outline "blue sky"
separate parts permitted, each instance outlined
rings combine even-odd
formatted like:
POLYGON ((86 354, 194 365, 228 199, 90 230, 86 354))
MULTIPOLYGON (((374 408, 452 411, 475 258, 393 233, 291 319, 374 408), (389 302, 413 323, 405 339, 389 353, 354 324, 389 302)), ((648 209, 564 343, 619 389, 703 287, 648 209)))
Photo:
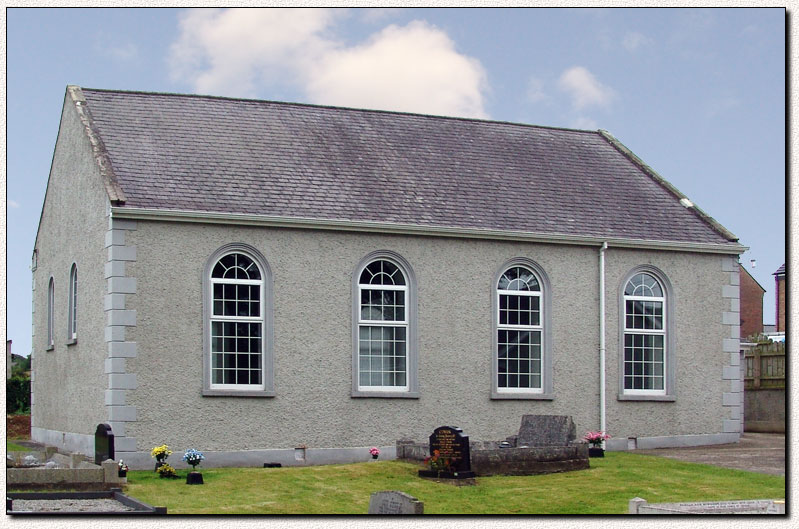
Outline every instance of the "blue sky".
POLYGON ((7 13, 7 278, 8 336, 17 354, 29 354, 31 341, 30 260, 54 148, 66 84, 84 87, 219 95, 465 116, 560 127, 607 130, 750 247, 741 262, 758 261, 751 273, 767 291, 764 302, 764 321, 774 323, 774 272, 785 260, 785 11, 781 9, 403 9, 191 11, 175 9, 8 9, 7 13))

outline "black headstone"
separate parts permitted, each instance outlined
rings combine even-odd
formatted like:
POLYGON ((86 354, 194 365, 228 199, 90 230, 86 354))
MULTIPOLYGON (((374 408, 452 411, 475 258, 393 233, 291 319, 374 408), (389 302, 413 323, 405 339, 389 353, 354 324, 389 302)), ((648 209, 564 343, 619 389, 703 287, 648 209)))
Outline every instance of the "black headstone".
POLYGON ((469 437, 463 434, 461 429, 447 426, 443 426, 436 429, 429 438, 429 448, 431 457, 437 453, 439 459, 448 461, 447 472, 440 472, 439 476, 443 477, 466 478, 475 476, 471 469, 471 465, 469 437))
POLYGON ((114 446, 114 436, 111 427, 106 424, 98 424, 95 434, 95 456, 94 461, 96 465, 101 465, 102 462, 108 459, 115 459, 114 446))

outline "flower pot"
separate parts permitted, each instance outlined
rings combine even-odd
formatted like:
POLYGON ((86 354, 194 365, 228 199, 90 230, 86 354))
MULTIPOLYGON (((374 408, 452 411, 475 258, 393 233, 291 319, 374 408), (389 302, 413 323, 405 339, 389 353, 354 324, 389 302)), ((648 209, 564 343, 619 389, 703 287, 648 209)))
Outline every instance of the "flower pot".
POLYGON ((589 457, 604 457, 604 449, 600 447, 589 447, 589 457))
POLYGON ((123 470, 119 470, 118 473, 118 477, 122 478, 126 477, 127 473, 127 471, 123 470))
POLYGON ((202 474, 199 472, 193 471, 188 473, 186 481, 186 484, 191 485, 204 484, 202 474))
POLYGON ((379 455, 378 454, 374 454, 371 456, 374 460, 378 459, 379 455))

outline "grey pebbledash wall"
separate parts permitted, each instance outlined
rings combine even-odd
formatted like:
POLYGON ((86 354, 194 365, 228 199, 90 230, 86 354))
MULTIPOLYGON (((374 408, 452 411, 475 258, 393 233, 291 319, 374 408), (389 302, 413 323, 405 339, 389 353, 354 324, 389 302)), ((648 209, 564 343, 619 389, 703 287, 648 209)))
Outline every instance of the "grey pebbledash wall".
MULTIPOLYGON (((579 432, 599 428, 598 319, 598 249, 589 247, 429 237, 228 226, 138 220, 135 230, 125 231, 125 245, 136 247, 136 260, 126 262, 126 276, 136 280, 135 294, 126 294, 125 311, 135 311, 135 326, 125 328, 125 341, 135 342, 136 354, 126 358, 125 373, 135 377, 135 389, 125 391, 125 406, 135 410, 135 420, 125 422, 124 432, 141 456, 162 442, 178 450, 192 447, 228 453, 277 449, 290 450, 303 445, 313 449, 389 446, 402 437, 423 440, 439 425, 460 426, 474 440, 500 440, 518 430, 522 414, 571 414, 579 432), (209 255, 229 243, 246 243, 260 250, 272 269, 274 289, 274 398, 203 397, 202 350, 202 273, 209 255), (397 252, 413 267, 418 284, 419 399, 352 398, 352 275, 361 258, 377 249, 397 252), (500 400, 491 398, 493 280, 502 264, 517 256, 533 260, 547 272, 552 290, 552 322, 553 400, 500 400)), ((652 439, 663 444, 717 442, 737 439, 732 395, 737 386, 729 378, 734 327, 725 323, 731 310, 731 274, 721 268, 724 257, 712 254, 611 249, 606 254, 608 432, 614 437, 613 449, 626 448, 626 438, 652 439), (618 308, 615 301, 620 282, 631 269, 646 263, 664 272, 673 286, 675 309, 676 374, 674 402, 618 401, 618 308)))
POLYGON ((103 242, 107 226, 108 198, 100 182, 100 176, 91 154, 91 148, 74 105, 69 101, 64 106, 42 216, 36 241, 37 265, 33 273, 33 299, 34 329, 32 347, 33 369, 32 436, 34 440, 67 449, 93 453, 93 433, 97 424, 106 420, 103 391, 107 385, 104 370, 105 349, 103 299, 106 289, 103 271, 106 258, 103 252, 103 242), (78 310, 76 343, 68 344, 67 304, 70 267, 76 262, 78 273, 78 310), (55 294, 54 313, 54 348, 47 351, 47 286, 51 275, 54 279, 55 294))

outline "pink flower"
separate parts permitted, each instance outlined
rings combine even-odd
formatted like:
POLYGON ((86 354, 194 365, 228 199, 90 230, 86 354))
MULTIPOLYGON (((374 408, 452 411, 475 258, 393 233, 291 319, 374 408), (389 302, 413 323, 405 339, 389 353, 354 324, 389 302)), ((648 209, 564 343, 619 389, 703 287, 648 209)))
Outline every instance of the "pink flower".
POLYGON ((380 451, 378 448, 374 447, 371 447, 369 451, 372 456, 376 456, 379 455, 380 451))

